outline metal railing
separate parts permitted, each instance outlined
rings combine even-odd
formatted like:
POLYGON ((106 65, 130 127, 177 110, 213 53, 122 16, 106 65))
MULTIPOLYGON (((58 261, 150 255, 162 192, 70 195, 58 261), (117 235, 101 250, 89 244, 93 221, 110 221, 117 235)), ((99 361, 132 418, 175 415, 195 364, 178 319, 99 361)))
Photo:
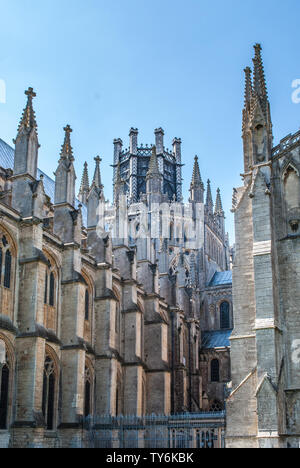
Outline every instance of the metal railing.
POLYGON ((207 448, 224 448, 225 412, 219 412, 217 413, 187 413, 169 416, 161 415, 149 415, 141 417, 133 416, 122 416, 114 417, 107 415, 93 417, 89 417, 84 420, 84 431, 82 443, 85 448, 159 448, 163 449, 168 448, 172 449, 207 448))

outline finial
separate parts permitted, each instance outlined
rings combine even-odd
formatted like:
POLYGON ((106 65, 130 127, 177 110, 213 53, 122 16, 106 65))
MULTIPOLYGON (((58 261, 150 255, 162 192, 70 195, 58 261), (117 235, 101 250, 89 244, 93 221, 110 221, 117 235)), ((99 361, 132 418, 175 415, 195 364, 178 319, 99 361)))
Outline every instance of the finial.
POLYGON ((25 91, 25 96, 26 94, 29 98, 33 98, 36 97, 36 94, 31 86, 30 88, 29 86, 28 90, 25 91))
POLYGON ((33 109, 33 103, 32 101, 35 96, 36 98, 36 93, 34 92, 32 87, 30 87, 24 92, 28 99, 27 98, 27 103, 25 108, 24 108, 23 112, 18 128, 18 134, 22 128, 29 132, 33 129, 37 130, 37 125, 36 120, 35 113, 33 109))
POLYGON ((71 134, 73 130, 72 129, 68 123, 64 129, 65 132, 70 134, 70 132, 71 134))
POLYGON ((64 141, 64 142, 61 149, 61 155, 60 153, 61 159, 69 159, 70 161, 74 161, 73 152, 73 150, 71 144, 70 134, 71 134, 73 130, 71 128, 69 124, 64 127, 65 136, 64 141))

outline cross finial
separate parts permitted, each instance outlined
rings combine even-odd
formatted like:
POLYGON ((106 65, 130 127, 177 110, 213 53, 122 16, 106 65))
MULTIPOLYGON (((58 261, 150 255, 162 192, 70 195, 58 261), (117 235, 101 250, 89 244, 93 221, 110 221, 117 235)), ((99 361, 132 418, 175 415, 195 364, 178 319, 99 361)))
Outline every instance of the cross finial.
POLYGON ((102 160, 99 155, 94 158, 94 159, 96 163, 98 163, 102 162, 102 160))
POLYGON ((70 134, 73 130, 71 128, 69 124, 64 128, 64 130, 65 132, 70 134))
POLYGON ((255 50, 260 51, 262 50, 262 47, 260 43, 256 43, 254 46, 255 50))
POLYGON ((31 98, 36 97, 36 94, 31 86, 30 88, 29 86, 28 90, 25 91, 25 95, 26 95, 31 98))

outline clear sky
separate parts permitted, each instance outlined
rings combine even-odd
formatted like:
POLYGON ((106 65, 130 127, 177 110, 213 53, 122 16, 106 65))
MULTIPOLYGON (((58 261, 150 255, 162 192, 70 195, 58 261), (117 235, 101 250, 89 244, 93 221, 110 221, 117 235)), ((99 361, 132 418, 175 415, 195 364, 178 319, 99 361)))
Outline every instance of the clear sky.
POLYGON ((241 117, 244 89, 244 67, 252 64, 253 44, 261 41, 273 117, 275 144, 287 134, 298 131, 300 122, 300 105, 292 102, 292 81, 300 79, 299 34, 300 0, 215 0, 210 2, 201 0, 67 0, 0 0, 0 80, 5 80, 7 91, 5 104, 0 104, 0 137, 9 143, 16 135, 16 130, 25 102, 24 90, 29 86, 33 86, 38 95, 35 101, 40 140, 39 167, 50 175, 55 171, 63 136, 63 128, 68 122, 73 128, 72 140, 79 186, 84 161, 89 162, 89 172, 92 177, 95 155, 102 156, 102 173, 106 197, 112 199, 112 169, 113 139, 120 137, 128 148, 128 134, 131 126, 139 128, 139 141, 144 143, 154 143, 153 129, 162 126, 165 130, 165 146, 171 148, 172 137, 181 137, 183 142, 184 182, 184 194, 187 199, 194 155, 199 156, 203 180, 211 179, 213 190, 221 188, 227 219, 227 228, 233 242, 233 217, 230 212, 233 187, 241 184, 239 175, 242 171, 241 117))

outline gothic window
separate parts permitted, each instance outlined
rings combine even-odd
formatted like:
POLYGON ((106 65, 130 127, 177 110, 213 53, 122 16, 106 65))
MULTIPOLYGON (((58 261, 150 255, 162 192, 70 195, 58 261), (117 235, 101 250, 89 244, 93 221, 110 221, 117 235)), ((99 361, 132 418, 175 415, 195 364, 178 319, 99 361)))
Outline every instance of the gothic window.
POLYGON ((47 304, 52 307, 55 307, 55 295, 56 283, 54 271, 54 267, 52 265, 49 260, 48 265, 47 269, 46 267, 45 280, 44 299, 44 303, 47 304))
POLYGON ((55 278, 53 272, 51 272, 50 277, 50 283, 49 300, 49 305, 52 307, 54 307, 55 303, 55 278))
POLYGON ((223 329, 229 329, 230 327, 230 316, 229 303, 225 301, 221 303, 220 308, 220 328, 223 329))
POLYGON ((8 409, 9 382, 10 373, 9 369, 9 365, 7 363, 3 364, 0 363, 0 430, 2 430, 7 429, 8 409))
POLYGON ((120 307, 119 303, 116 304, 115 321, 115 332, 118 333, 120 332, 120 307))
POLYGON ((43 382, 42 410, 47 429, 52 430, 54 429, 55 417, 55 408, 56 386, 56 377, 55 366, 54 362, 51 357, 47 355, 45 361, 44 367, 43 382))
POLYGON ((45 282, 44 297, 44 304, 47 304, 48 296, 48 273, 46 270, 45 277, 45 282))
POLYGON ((93 381, 91 368, 87 365, 85 367, 85 371, 84 392, 84 416, 87 417, 91 415, 92 413, 92 393, 93 381))
POLYGON ((48 260, 48 264, 46 266, 45 276, 44 291, 44 313, 45 327, 52 330, 56 332, 57 330, 57 298, 56 300, 57 292, 57 281, 58 275, 56 266, 53 260, 48 260))
POLYGON ((11 252, 8 250, 7 249, 5 256, 5 263, 4 282, 4 287, 8 289, 10 289, 11 283, 11 273, 12 259, 11 252))
POLYGON ((86 288, 85 295, 85 320, 88 321, 89 319, 89 293, 87 289, 86 288))
POLYGON ((215 359, 211 361, 211 382, 220 382, 220 371, 219 360, 217 359, 215 359))

